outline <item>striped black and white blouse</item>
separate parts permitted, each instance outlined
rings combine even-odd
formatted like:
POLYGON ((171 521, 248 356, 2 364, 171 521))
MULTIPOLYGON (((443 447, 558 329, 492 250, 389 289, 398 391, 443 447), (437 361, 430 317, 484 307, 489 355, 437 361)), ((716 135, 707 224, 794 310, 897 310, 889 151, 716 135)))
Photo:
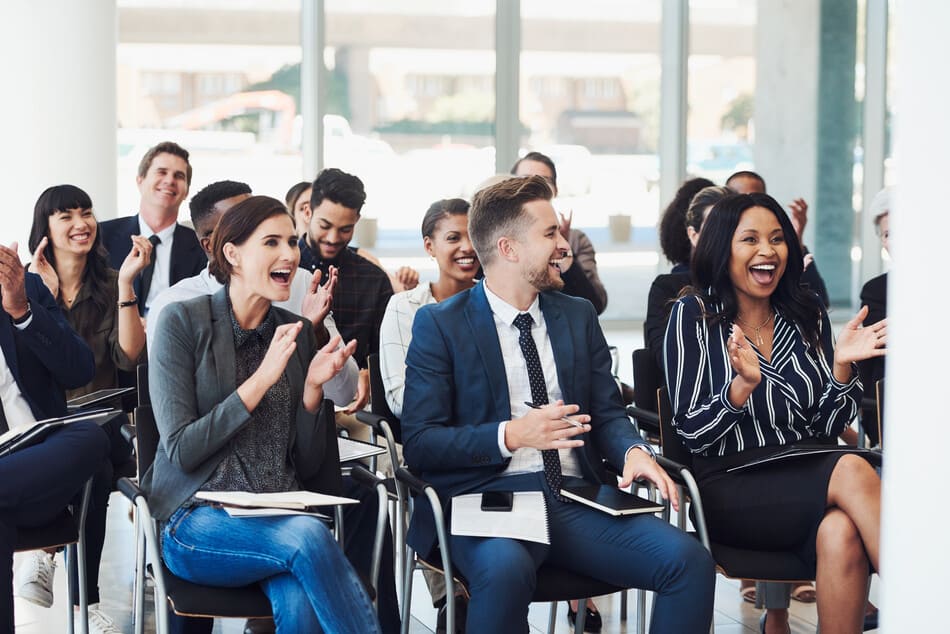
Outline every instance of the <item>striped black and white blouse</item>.
POLYGON ((673 424, 691 451, 710 457, 731 455, 751 448, 788 445, 807 438, 836 437, 856 415, 863 389, 854 371, 848 384, 839 383, 832 374, 834 349, 831 325, 826 313, 822 311, 820 327, 820 351, 806 343, 798 327, 776 311, 771 361, 758 354, 762 379, 745 405, 737 410, 728 400, 728 389, 735 374, 728 357, 726 344, 733 325, 729 323, 707 324, 699 297, 689 296, 675 301, 665 334, 665 372, 673 408, 673 424))

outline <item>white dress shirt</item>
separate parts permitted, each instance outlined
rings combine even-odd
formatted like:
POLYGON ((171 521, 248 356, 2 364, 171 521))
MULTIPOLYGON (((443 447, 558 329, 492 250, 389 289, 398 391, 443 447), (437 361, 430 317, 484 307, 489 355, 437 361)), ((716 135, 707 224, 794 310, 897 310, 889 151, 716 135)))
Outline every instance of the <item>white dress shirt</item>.
MULTIPOLYGON (((177 223, 173 224, 157 233, 157 237, 162 241, 152 249, 152 259, 154 263, 153 273, 148 295, 145 299, 146 314, 151 307, 155 299, 160 293, 169 288, 171 255, 172 244, 177 223)), ((149 239, 155 233, 146 223, 140 214, 138 218, 140 235, 149 239)))
MULTIPOLYGON (((146 321, 146 329, 147 341, 153 341, 161 312, 169 305, 204 295, 212 295, 224 286, 214 278, 206 267, 200 274, 180 281, 166 290, 154 301, 146 321)), ((354 399, 358 385, 359 368, 351 356, 340 371, 331 380, 324 384, 325 397, 333 400, 335 405, 346 405, 354 399)), ((302 309, 302 304, 309 290, 313 276, 309 271, 298 268, 291 283, 289 300, 282 302, 275 302, 274 305, 299 315, 302 309)), ((329 312, 324 320, 324 324, 330 335, 331 339, 339 333, 332 316, 329 312)))
MULTIPOLYGON (((557 379, 557 368, 545 321, 537 297, 526 311, 520 311, 496 295, 484 284, 485 293, 493 315, 505 368, 510 401, 511 414, 513 418, 523 417, 530 409, 524 403, 533 401, 524 357, 519 342, 520 331, 514 324, 515 318, 522 312, 527 312, 532 316, 534 323, 532 331, 547 389, 548 402, 552 403, 562 398, 562 392, 557 379)), ((511 453, 504 443, 505 429, 509 421, 502 421, 498 429, 498 445, 503 456, 512 458, 501 476, 543 471, 544 467, 540 450, 532 448, 520 448, 511 453)), ((562 475, 582 477, 579 460, 573 449, 559 449, 562 475)))
POLYGON ((405 384, 406 356, 412 335, 412 326, 416 312, 424 305, 437 303, 432 294, 430 284, 420 284, 413 289, 395 294, 390 298, 380 328, 380 349, 379 353, 381 377, 385 390, 385 398, 393 414, 397 417, 401 416, 405 384))
MULTIPOLYGON (((8 427, 11 430, 31 424, 36 421, 28 402, 22 394, 4 355, 0 353, 0 397, 8 427)), ((15 329, 24 330, 32 321, 32 315, 23 324, 14 324, 15 329)))

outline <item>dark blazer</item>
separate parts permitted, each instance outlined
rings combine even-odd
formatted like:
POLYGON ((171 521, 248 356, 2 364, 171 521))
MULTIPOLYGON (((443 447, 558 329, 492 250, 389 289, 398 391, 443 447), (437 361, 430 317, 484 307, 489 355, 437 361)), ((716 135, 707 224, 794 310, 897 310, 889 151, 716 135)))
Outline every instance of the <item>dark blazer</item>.
POLYGON ((81 338, 72 330, 52 296, 38 275, 26 272, 25 277, 26 291, 33 317, 29 325, 22 330, 16 328, 8 314, 0 306, 0 348, 21 392, 29 404, 36 420, 66 415, 65 389, 79 388, 92 380, 95 372, 94 358, 92 352, 81 338))
MULTIPOLYGON (((202 249, 194 231, 182 225, 176 225, 173 237, 168 285, 170 286, 185 278, 197 275, 208 265, 207 256, 202 249)), ((108 252, 109 266, 118 271, 131 249, 131 235, 140 235, 139 215, 104 221, 98 225, 102 236, 103 244, 108 252)), ((133 282, 133 287, 136 295, 140 300, 140 306, 144 306, 145 298, 140 294, 141 276, 137 276, 133 282)))
POLYGON ((657 276, 649 289, 647 312, 644 324, 644 343, 656 365, 659 374, 662 374, 664 365, 664 338, 673 302, 679 295, 682 289, 691 284, 691 276, 688 267, 684 269, 679 265, 670 273, 657 276))
MULTIPOLYGON (((169 305, 160 315, 150 359, 149 388, 160 440, 153 465, 143 478, 143 484, 150 493, 149 503, 155 519, 165 520, 204 484, 224 457, 229 440, 252 418, 237 393, 235 352, 232 326, 225 287, 214 294, 169 305)), ((325 425, 333 425, 332 408, 321 407, 315 415, 304 409, 301 399, 306 372, 317 349, 312 327, 304 327, 297 338, 297 347, 285 370, 290 381, 292 402, 298 403, 295 425, 291 428, 290 459, 302 488, 313 488, 320 479, 326 451, 325 425)), ((277 326, 304 319, 282 309, 274 307, 277 326)))
MULTIPOLYGON (((511 419, 506 373, 493 317, 482 283, 443 302, 422 307, 414 317, 412 341, 408 350, 402 428, 406 463, 433 485, 446 503, 453 495, 473 491, 496 478, 508 464, 498 446, 497 431, 499 422, 511 419)), ((592 431, 580 437, 586 442, 579 456, 585 479, 595 482, 604 480, 603 458, 621 470, 627 449, 642 442, 626 415, 618 388, 611 374, 611 357, 593 306, 587 301, 555 292, 541 293, 540 303, 557 366, 558 379, 565 403, 579 404, 580 412, 591 414, 592 431)), ((418 552, 427 553, 435 542, 434 525, 427 501, 419 496, 409 532, 410 542, 418 552)))
MULTIPOLYGON (((885 273, 868 281, 863 287, 860 294, 860 302, 862 306, 868 306, 868 314, 864 322, 864 326, 869 326, 885 318, 887 310, 887 282, 888 274, 885 273)), ((875 383, 885 377, 886 364, 885 357, 876 357, 858 362, 859 373, 866 394, 874 396, 875 383)), ((874 425, 866 426, 872 440, 876 440, 876 430, 874 425)), ((870 416, 872 412, 865 412, 870 416)))

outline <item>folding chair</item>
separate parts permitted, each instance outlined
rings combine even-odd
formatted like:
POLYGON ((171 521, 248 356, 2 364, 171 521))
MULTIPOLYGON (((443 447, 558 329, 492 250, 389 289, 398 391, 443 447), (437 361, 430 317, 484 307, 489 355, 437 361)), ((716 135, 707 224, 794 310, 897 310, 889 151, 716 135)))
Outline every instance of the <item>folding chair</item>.
MULTIPOLYGON (((272 616, 270 601, 257 583, 238 588, 224 588, 191 583, 174 575, 165 565, 161 558, 156 523, 151 517, 146 494, 129 478, 119 480, 119 491, 136 506, 136 526, 135 609, 135 633, 140 634, 144 631, 144 595, 147 554, 151 562, 149 567, 155 587, 156 634, 168 634, 168 607, 178 615, 214 618, 268 618, 272 616)), ((144 473, 151 465, 158 447, 159 436, 150 405, 140 405, 136 410, 136 433, 140 473, 144 473)), ((371 483, 380 499, 370 583, 364 580, 371 597, 375 600, 375 584, 378 573, 383 537, 381 529, 386 523, 385 489, 380 481, 361 467, 354 467, 351 473, 356 481, 371 483)), ((327 425, 327 442, 323 468, 319 478, 324 492, 339 495, 342 491, 342 480, 334 425, 327 425)), ((337 505, 334 509, 334 528, 338 542, 343 542, 342 507, 337 505)), ((332 420, 333 405, 331 401, 324 401, 325 414, 332 420)))
MULTIPOLYGON (((74 507, 67 508, 57 517, 43 526, 18 529, 15 552, 24 552, 52 548, 65 547, 65 558, 69 577, 71 578, 74 568, 78 574, 79 600, 79 624, 81 634, 88 634, 88 601, 86 587, 85 534, 85 523, 92 486, 92 477, 83 486, 78 509, 74 507)), ((71 583, 67 583, 67 632, 71 634, 75 632, 75 622, 73 606, 75 597, 71 583)))
MULTIPOLYGON (((434 488, 413 474, 404 466, 396 470, 396 479, 417 495, 422 495, 427 498, 433 511, 437 535, 437 550, 429 559, 416 553, 409 546, 405 545, 406 570, 404 575, 405 585, 403 600, 402 627, 403 634, 408 634, 413 578, 413 571, 420 567, 434 570, 444 575, 447 597, 455 596, 455 584, 459 583, 466 598, 469 594, 466 582, 452 567, 448 544, 448 535, 441 502, 434 488)), ((545 564, 538 569, 538 582, 532 602, 551 602, 548 632, 553 634, 556 622, 556 608, 559 601, 579 600, 574 632, 580 634, 584 631, 586 612, 582 607, 588 598, 620 592, 626 589, 584 575, 568 571, 562 568, 545 564)), ((455 632, 455 613, 453 601, 446 601, 446 632, 455 632)))

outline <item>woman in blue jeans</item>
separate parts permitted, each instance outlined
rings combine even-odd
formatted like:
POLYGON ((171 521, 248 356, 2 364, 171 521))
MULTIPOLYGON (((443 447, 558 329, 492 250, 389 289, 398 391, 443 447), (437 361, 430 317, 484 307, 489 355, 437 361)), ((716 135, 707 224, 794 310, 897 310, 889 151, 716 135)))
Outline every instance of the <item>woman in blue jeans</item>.
POLYGON ((338 338, 318 350, 312 327, 301 318, 270 304, 286 300, 300 258, 293 221, 280 201, 257 195, 240 203, 223 216, 213 235, 210 271, 225 287, 215 294, 168 306, 160 317, 151 356, 150 390, 161 439, 153 467, 144 477, 154 517, 164 523, 162 546, 164 561, 173 573, 192 582, 221 586, 239 586, 258 582, 270 599, 278 632, 374 633, 380 630, 368 595, 324 522, 309 516, 230 518, 224 510, 195 499, 197 490, 269 492, 319 488, 318 475, 324 455, 323 428, 335 422, 322 413, 323 383, 333 377, 352 353, 355 341, 337 350, 338 338))

